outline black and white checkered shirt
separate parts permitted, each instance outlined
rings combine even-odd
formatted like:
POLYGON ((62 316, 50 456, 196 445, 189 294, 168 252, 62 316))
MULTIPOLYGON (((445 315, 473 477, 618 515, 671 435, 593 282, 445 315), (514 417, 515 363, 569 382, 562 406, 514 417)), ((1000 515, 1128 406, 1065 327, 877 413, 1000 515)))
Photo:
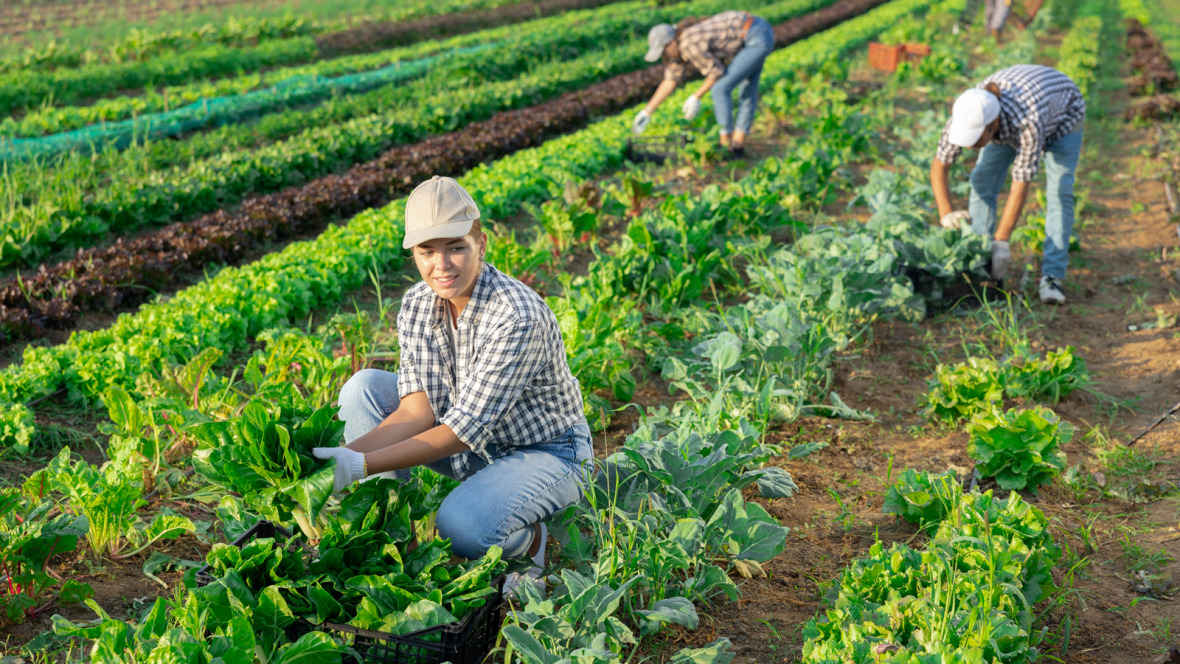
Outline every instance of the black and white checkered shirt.
POLYGON ((666 63, 665 79, 681 84, 688 80, 694 69, 706 78, 719 79, 724 75, 728 64, 744 46, 744 35, 742 28, 750 14, 742 11, 726 11, 703 20, 684 29, 677 39, 682 59, 666 63))
MULTIPOLYGON (((1018 150, 1011 172, 1013 181, 1030 182, 1038 172, 1041 156, 1047 146, 1069 134, 1082 126, 1086 110, 1085 101, 1077 85, 1066 75, 1050 67, 1038 65, 1016 65, 999 71, 984 80, 979 87, 994 83, 1001 89, 999 126, 993 142, 1013 147, 1018 150)), ((936 156, 943 164, 953 164, 963 149, 948 142, 949 119, 938 146, 936 156)))
POLYGON ((547 442, 584 419, 579 383, 571 373, 556 316, 539 295, 524 284, 484 264, 470 300, 458 317, 452 350, 445 325, 451 325, 445 303, 422 281, 405 292, 397 321, 401 354, 398 376, 400 397, 425 391, 438 423, 447 425, 472 450, 449 457, 457 479, 467 477, 473 453, 491 463, 486 447, 493 443, 500 454, 512 449, 547 442))

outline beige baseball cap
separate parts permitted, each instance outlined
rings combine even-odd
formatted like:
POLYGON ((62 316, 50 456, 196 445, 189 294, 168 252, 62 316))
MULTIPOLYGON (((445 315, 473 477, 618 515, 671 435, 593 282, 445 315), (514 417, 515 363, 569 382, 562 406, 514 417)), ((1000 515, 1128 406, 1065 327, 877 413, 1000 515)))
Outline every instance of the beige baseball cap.
POLYGON ((437 175, 419 184, 412 192, 405 203, 405 238, 402 246, 407 249, 427 241, 443 238, 461 238, 469 232, 475 219, 480 218, 480 213, 470 194, 453 178, 437 175))

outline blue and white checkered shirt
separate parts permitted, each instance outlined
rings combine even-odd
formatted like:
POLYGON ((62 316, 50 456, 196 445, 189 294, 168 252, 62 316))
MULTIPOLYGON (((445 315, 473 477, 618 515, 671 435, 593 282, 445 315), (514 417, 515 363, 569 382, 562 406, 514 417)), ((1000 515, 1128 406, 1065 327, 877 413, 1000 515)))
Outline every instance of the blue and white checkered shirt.
MULTIPOLYGON (((1041 156, 1047 146, 1082 127, 1086 111, 1086 103, 1077 85, 1066 75, 1050 67, 1038 65, 1017 65, 1000 70, 983 81, 978 88, 995 82, 1001 91, 999 127, 992 141, 1018 149, 1011 171, 1013 181, 1030 182, 1038 172, 1041 156)), ((945 128, 935 156, 944 164, 954 164, 963 148, 950 144, 945 128)))
POLYGON ((445 301, 437 296, 424 281, 406 291, 397 320, 401 357, 398 373, 399 396, 425 391, 438 423, 447 425, 470 450, 450 457, 455 478, 467 477, 473 453, 490 462, 494 459, 487 446, 494 445, 496 457, 516 448, 548 442, 585 418, 578 380, 571 373, 557 318, 541 297, 529 287, 484 263, 470 300, 458 317, 453 350, 445 326, 451 325, 445 301))

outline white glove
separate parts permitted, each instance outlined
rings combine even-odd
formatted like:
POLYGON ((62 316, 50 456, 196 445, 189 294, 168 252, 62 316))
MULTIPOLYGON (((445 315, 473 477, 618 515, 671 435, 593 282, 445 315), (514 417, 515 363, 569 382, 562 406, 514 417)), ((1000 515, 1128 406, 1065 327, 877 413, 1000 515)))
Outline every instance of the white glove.
POLYGON ((651 119, 651 116, 645 108, 638 113, 634 119, 632 127, 635 134, 640 134, 644 132, 648 125, 651 119))
POLYGON ((690 95, 682 107, 685 119, 690 121, 694 119, 699 112, 701 104, 700 99, 694 95, 690 95))
POLYGON ((958 230, 963 222, 970 222, 971 218, 969 212, 960 210, 951 212, 941 217, 940 221, 941 227, 958 230))
POLYGON ((991 275, 994 280, 999 281, 1005 279, 1008 271, 1010 260, 1009 241, 993 241, 992 246, 992 252, 991 275))
POLYGON ((333 493, 338 493, 366 476, 365 454, 342 447, 315 447, 312 451, 314 457, 321 459, 335 459, 336 461, 333 493))

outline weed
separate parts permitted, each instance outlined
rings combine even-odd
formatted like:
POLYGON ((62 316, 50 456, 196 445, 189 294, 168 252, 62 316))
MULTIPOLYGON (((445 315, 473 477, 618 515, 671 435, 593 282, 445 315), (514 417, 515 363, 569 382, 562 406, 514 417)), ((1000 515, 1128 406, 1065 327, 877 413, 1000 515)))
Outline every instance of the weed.
POLYGON ((1143 570, 1157 572, 1169 563, 1174 562, 1175 558, 1169 555, 1163 547, 1155 551, 1150 551, 1145 547, 1137 543, 1131 542, 1129 534, 1125 534, 1120 544, 1123 554, 1128 560, 1128 570, 1132 572, 1143 570))

